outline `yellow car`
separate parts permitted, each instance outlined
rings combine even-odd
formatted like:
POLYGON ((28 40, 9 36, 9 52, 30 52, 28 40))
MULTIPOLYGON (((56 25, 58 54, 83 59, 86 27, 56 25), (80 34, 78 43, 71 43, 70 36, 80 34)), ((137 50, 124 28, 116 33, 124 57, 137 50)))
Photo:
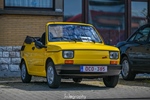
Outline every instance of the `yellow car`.
POLYGON ((106 87, 115 87, 117 84, 119 79, 119 75, 121 70, 120 59, 119 49, 117 47, 105 45, 102 38, 94 27, 90 24, 79 23, 65 22, 50 22, 46 24, 46 29, 44 33, 43 33, 41 37, 35 37, 27 36, 25 40, 21 49, 21 55, 22 59, 20 65, 22 82, 27 83, 31 81, 32 76, 35 76, 46 77, 48 85, 51 88, 57 88, 60 86, 62 77, 63 78, 72 78, 74 82, 78 82, 77 83, 81 82, 83 78, 103 78, 103 81, 106 87))

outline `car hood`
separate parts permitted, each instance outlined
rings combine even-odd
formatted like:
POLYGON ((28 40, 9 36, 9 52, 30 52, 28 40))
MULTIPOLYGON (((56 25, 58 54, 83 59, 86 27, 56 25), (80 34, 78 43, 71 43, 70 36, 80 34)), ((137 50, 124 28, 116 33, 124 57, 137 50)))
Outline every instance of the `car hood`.
POLYGON ((53 42, 55 43, 48 43, 47 47, 47 51, 53 51, 68 50, 99 50, 112 51, 110 50, 115 51, 119 51, 119 49, 118 48, 113 46, 105 45, 103 43, 99 43, 87 42, 59 42, 61 43, 57 42, 53 42))
POLYGON ((118 42, 116 46, 117 47, 119 48, 123 46, 128 42, 125 41, 120 41, 122 42, 118 42))

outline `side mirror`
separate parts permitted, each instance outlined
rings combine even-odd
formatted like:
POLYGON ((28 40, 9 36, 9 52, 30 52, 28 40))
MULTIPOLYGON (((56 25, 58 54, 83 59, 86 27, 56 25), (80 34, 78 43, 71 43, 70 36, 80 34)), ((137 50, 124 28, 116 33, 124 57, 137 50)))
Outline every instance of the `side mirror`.
POLYGON ((30 44, 35 41, 34 40, 32 37, 28 36, 26 37, 24 42, 28 44, 30 44))
POLYGON ((39 41, 35 41, 35 46, 38 48, 46 48, 45 44, 44 46, 43 43, 39 41))

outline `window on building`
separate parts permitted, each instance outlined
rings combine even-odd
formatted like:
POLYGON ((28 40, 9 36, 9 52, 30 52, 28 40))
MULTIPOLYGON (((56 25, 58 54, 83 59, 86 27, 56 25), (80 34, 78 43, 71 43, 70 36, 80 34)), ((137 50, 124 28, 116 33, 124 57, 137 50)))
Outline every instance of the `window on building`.
POLYGON ((116 45, 119 41, 121 41, 125 40, 125 17, 124 19, 125 13, 125 1, 123 0, 88 0, 89 4, 88 19, 88 23, 90 23, 94 25, 97 29, 101 35, 104 39, 105 43, 112 45, 116 45))
POLYGON ((82 22, 82 0, 64 0, 64 21, 70 22, 68 21, 73 22, 82 22))
POLYGON ((143 1, 132 1, 131 4, 131 34, 135 31, 141 26, 147 23, 147 18, 146 17, 148 12, 147 7, 148 9, 148 3, 143 1))
POLYGON ((24 8, 53 8, 53 0, 5 0, 5 7, 7 8, 11 7, 10 8, 14 7, 13 8, 17 7, 21 8, 19 7, 24 8))

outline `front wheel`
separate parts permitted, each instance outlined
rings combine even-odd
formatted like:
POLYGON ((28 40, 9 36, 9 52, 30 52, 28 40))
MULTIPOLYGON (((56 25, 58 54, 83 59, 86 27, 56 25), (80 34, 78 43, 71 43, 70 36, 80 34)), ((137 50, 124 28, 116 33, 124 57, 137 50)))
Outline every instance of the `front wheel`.
POLYGON ((60 85, 61 81, 61 77, 57 75, 54 65, 52 62, 48 62, 47 65, 47 70, 46 77, 48 85, 50 88, 58 88, 60 85))
POLYGON ((114 88, 117 84, 119 79, 119 75, 115 76, 108 76, 103 78, 103 81, 106 87, 110 87, 114 88))
POLYGON ((127 57, 124 57, 121 62, 122 67, 121 74, 124 80, 134 80, 136 75, 132 70, 131 72, 131 66, 129 61, 127 57))
POLYGON ((32 76, 28 74, 28 73, 25 62, 23 61, 21 64, 21 79, 23 83, 29 83, 31 80, 32 76))

